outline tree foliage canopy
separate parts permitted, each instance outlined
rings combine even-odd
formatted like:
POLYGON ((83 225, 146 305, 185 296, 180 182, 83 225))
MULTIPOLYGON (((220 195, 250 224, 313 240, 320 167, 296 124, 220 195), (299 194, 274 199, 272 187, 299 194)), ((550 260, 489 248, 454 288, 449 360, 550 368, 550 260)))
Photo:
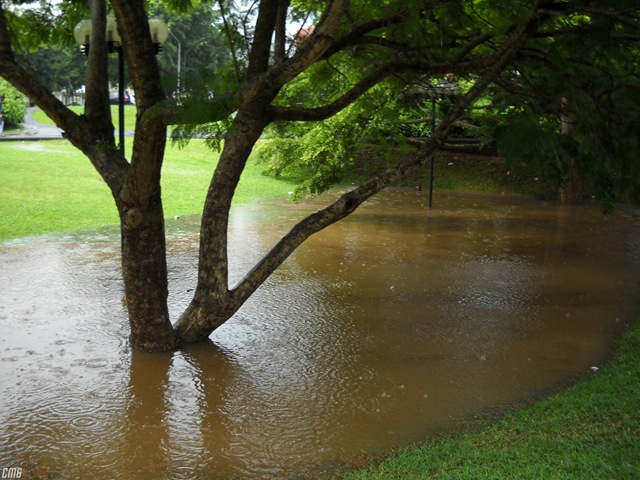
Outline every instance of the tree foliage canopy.
POLYGON ((533 41, 514 64, 514 70, 503 74, 495 86, 493 101, 499 106, 488 122, 497 141, 499 152, 514 163, 523 159, 542 176, 556 180, 560 186, 566 181, 571 165, 577 164, 584 181, 604 202, 608 210, 614 200, 640 201, 640 165, 636 154, 638 135, 633 131, 640 109, 638 90, 640 79, 638 67, 638 20, 622 15, 637 9, 633 2, 598 2, 597 7, 588 5, 569 16, 561 18, 553 35, 533 41))
MULTIPOLYGON (((589 185, 590 192, 599 195, 608 210, 614 200, 640 202, 640 162, 636 154, 638 137, 634 130, 640 106, 638 102, 638 41, 637 5, 633 2, 606 2, 575 4, 555 2, 554 20, 526 45, 518 57, 466 114, 457 133, 481 138, 485 144, 494 144, 512 169, 531 169, 538 176, 554 182, 561 188, 566 181, 571 163, 577 160, 583 181, 589 185), (570 136, 561 132, 563 114, 568 116, 572 127, 570 136)), ((315 193, 331 185, 354 159, 353 154, 359 148, 358 143, 392 141, 389 146, 401 144, 406 136, 426 136, 431 133, 430 88, 440 80, 453 81, 465 92, 477 75, 477 71, 456 73, 452 68, 447 74, 394 76, 391 89, 376 86, 375 101, 359 100, 367 112, 362 116, 362 107, 349 107, 334 118, 318 124, 273 129, 276 139, 262 150, 263 158, 269 162, 269 171, 280 175, 291 169, 313 170, 300 191, 315 193), (418 93, 413 102, 403 102, 402 94, 418 93), (335 129, 339 123, 353 128, 335 129)), ((475 50, 486 53, 493 41, 488 33, 482 34, 482 26, 508 27, 519 14, 518 9, 500 2, 445 2, 429 16, 433 23, 426 45, 440 44, 433 52, 432 62, 445 62, 453 50, 445 47, 450 42, 460 42, 463 34, 484 42, 475 50)), ((340 89, 340 84, 350 85, 366 66, 355 64, 349 56, 344 62, 334 61, 316 66, 281 92, 280 97, 284 103, 314 106, 330 100, 340 89)), ((438 117, 444 116, 450 100, 438 97, 437 105, 438 117)))

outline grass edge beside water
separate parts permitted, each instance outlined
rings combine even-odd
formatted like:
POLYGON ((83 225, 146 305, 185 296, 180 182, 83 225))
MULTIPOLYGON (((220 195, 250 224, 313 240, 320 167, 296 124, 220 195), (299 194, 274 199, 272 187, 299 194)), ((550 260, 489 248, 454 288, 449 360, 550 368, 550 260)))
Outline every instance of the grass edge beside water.
POLYGON ((640 315, 616 346, 615 355, 600 370, 570 387, 525 408, 512 411, 499 420, 485 420, 464 431, 429 439, 422 444, 403 449, 363 469, 344 474, 343 480, 386 479, 418 480, 431 478, 464 480, 471 479, 640 479, 640 315))

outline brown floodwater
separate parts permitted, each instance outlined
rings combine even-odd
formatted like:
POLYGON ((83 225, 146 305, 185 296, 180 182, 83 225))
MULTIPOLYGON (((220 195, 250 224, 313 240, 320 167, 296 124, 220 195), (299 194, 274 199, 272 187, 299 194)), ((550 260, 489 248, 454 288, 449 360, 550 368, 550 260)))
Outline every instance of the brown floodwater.
MULTIPOLYGON (((598 205, 567 207, 516 196, 438 193, 434 210, 428 210, 424 193, 411 190, 387 190, 344 221, 313 237, 296 252, 234 317, 211 336, 211 342, 168 354, 133 353, 127 344, 128 327, 122 300, 117 229, 5 242, 0 245, 0 467, 23 467, 23 478, 38 475, 75 479, 285 478, 326 472, 425 438, 431 434, 462 425, 476 417, 538 397, 563 386, 603 363, 624 328, 640 310, 640 219, 621 212, 603 218, 598 205)), ((270 203, 235 208, 230 228, 231 277, 236 282, 294 221, 315 207, 310 202, 295 205, 270 203)), ((168 221, 171 313, 175 319, 188 302, 194 285, 197 255, 197 218, 181 218, 168 221)))

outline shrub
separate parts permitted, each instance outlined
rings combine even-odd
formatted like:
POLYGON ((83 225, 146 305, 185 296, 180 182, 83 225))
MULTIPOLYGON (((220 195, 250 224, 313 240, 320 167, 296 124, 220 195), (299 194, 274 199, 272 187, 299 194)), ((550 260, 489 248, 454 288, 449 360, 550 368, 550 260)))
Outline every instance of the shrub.
POLYGON ((3 79, 0 79, 0 95, 4 95, 3 111, 5 124, 5 128, 17 127, 23 123, 26 113, 26 106, 24 96, 7 82, 3 79))

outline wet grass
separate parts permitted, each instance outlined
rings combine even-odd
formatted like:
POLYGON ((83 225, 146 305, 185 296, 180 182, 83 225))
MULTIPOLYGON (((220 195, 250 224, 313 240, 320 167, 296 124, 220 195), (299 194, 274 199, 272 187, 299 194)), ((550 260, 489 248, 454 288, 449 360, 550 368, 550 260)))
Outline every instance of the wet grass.
MULTIPOLYGON (((118 224, 118 216, 110 191, 87 159, 65 140, 32 142, 0 142, 0 239, 6 239, 60 232, 76 231, 118 224)), ((204 141, 194 140, 184 149, 168 146, 163 172, 162 181, 165 215, 169 218, 179 215, 199 214, 202 210, 206 193, 218 156, 204 145, 204 141)), ((251 164, 244 173, 234 199, 237 204, 251 202, 256 198, 269 197, 287 198, 289 191, 293 189, 292 181, 278 180, 262 175, 262 167, 251 164)))
POLYGON ((94 226, 117 224, 117 213, 109 191, 89 162, 78 151, 71 148, 65 140, 41 142, 0 142, 0 235, 2 239, 74 230, 80 230, 94 226))
POLYGON ((640 317, 636 324, 624 337, 613 360, 590 378, 564 391, 524 409, 512 412, 501 420, 473 426, 469 431, 431 440, 421 445, 403 450, 367 468, 344 475, 343 480, 400 479, 528 479, 640 479, 640 317))

